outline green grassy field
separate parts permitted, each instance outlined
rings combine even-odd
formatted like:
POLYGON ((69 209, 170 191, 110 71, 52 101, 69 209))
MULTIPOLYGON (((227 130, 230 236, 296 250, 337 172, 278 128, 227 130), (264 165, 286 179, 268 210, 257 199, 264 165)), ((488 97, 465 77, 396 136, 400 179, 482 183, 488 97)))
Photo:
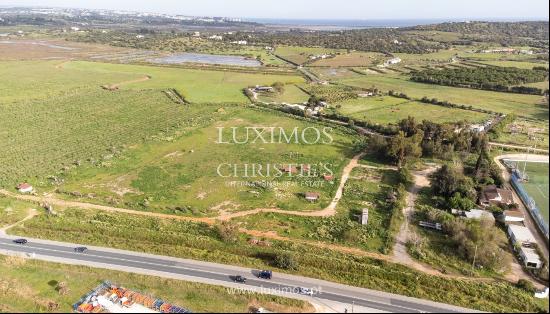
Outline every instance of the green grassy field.
POLYGON ((135 79, 147 75, 152 76, 151 80, 124 85, 122 89, 156 89, 175 88, 189 101, 195 103, 229 103, 233 102, 244 103, 249 101, 243 94, 243 89, 249 86, 262 85, 270 85, 276 82, 291 83, 300 83, 304 81, 303 77, 296 76, 264 74, 256 74, 222 71, 197 70, 147 66, 125 65, 83 62, 76 62, 66 65, 66 68, 82 70, 88 72, 133 74, 135 79))
POLYGON ((261 93, 258 98, 259 101, 267 102, 272 103, 270 102, 281 103, 300 103, 307 102, 310 96, 304 92, 294 84, 284 86, 284 92, 280 93, 276 92, 272 93, 261 93))
POLYGON ((243 95, 243 89, 249 86, 262 85, 270 85, 276 82, 291 83, 300 83, 305 80, 301 77, 297 76, 203 70, 148 66, 113 64, 94 62, 77 61, 66 63, 60 66, 60 61, 27 61, 23 62, 0 62, 0 76, 8 78, 18 78, 3 80, 0 84, 0 103, 20 101, 29 101, 40 99, 49 98, 63 94, 78 93, 80 89, 95 88, 99 89, 101 85, 112 84, 131 81, 142 78, 147 75, 151 76, 151 80, 120 85, 122 89, 138 90, 176 88, 189 102, 202 103, 227 103, 232 102, 245 103, 249 100, 243 95))
MULTIPOLYGON (((246 237, 242 237, 235 242, 223 242, 214 228, 203 224, 114 213, 71 209, 59 209, 57 216, 40 215, 9 231, 10 234, 117 248, 244 266, 257 269, 276 268, 272 263, 275 256, 285 253, 292 253, 298 267, 296 270, 277 270, 301 275, 421 298, 492 312, 539 312, 542 305, 529 294, 506 282, 490 282, 447 279, 418 272, 403 266, 369 258, 340 253, 324 248, 319 248, 294 242, 270 241, 272 246, 262 247, 249 243, 246 237)), ((135 282, 143 282, 137 277, 127 281, 119 280, 129 286, 144 289, 135 282)), ((91 286, 103 279, 117 280, 117 276, 103 275, 94 277, 91 286)), ((160 297, 164 297, 174 302, 178 302, 177 295, 156 293, 160 297)), ((23 271, 24 276, 33 276, 31 271, 23 271)), ((180 305, 192 305, 182 301, 180 305)))
POLYGON ((514 67, 524 69, 531 69, 538 66, 539 67, 541 66, 548 67, 548 63, 539 63, 524 61, 526 62, 520 61, 484 61, 481 63, 485 64, 504 67, 514 67))
POLYGON ((544 121, 532 121, 518 118, 512 123, 505 127, 504 129, 495 140, 497 142, 519 145, 536 147, 539 148, 549 148, 549 132, 548 123, 544 121))
POLYGON ((285 46, 281 46, 276 48, 275 54, 285 59, 297 64, 303 64, 310 61, 310 56, 313 55, 323 54, 340 53, 344 53, 346 50, 339 49, 335 49, 316 47, 307 47, 285 46))
POLYGON ((314 309, 307 302, 279 297, 252 293, 248 294, 230 294, 226 288, 222 287, 155 277, 80 266, 75 266, 23 259, 14 257, 0 256, 0 312, 24 313, 35 312, 72 312, 73 304, 103 281, 107 280, 127 288, 165 300, 189 309, 194 312, 230 312, 241 313, 250 311, 251 307, 261 307, 274 312, 309 312, 314 309), (67 294, 63 295, 56 291, 56 287, 59 282, 65 282, 69 290, 67 294), (49 307, 50 302, 55 304, 54 308, 49 307))
MULTIPOLYGON (((542 214, 546 220, 547 224, 549 221, 549 163, 528 163, 526 170, 529 176, 529 182, 523 184, 527 192, 535 201, 542 214)), ((522 166, 521 162, 520 164, 521 168, 522 166)))
POLYGON ((356 78, 339 80, 341 83, 352 86, 365 88, 369 88, 375 86, 385 91, 392 90, 404 93, 413 98, 421 98, 425 96, 432 98, 436 98, 441 101, 447 101, 457 104, 470 105, 476 108, 486 109, 507 114, 513 113, 523 116, 547 120, 548 118, 548 107, 542 105, 542 96, 526 95, 459 88, 411 82, 405 75, 389 74, 384 75, 376 74, 372 74, 356 78))
POLYGON ((380 53, 366 52, 354 52, 338 55, 333 58, 324 59, 313 62, 310 66, 315 67, 363 67, 370 66, 383 63, 387 57, 380 53))
POLYGON ((417 122, 426 119, 438 123, 463 121, 476 122, 487 120, 490 115, 458 109, 451 108, 411 101, 404 99, 386 96, 378 97, 361 98, 349 100, 336 104, 342 106, 336 110, 342 114, 357 120, 366 121, 382 124, 395 123, 410 116, 416 118, 417 122))
MULTIPOLYGON (((132 208, 190 215, 210 216, 219 214, 223 211, 236 211, 257 208, 276 207, 292 210, 317 210, 329 204, 336 186, 323 182, 321 170, 313 170, 321 164, 329 164, 337 178, 340 174, 341 169, 353 155, 353 144, 354 134, 333 130, 334 142, 328 145, 280 144, 263 143, 236 145, 216 144, 219 137, 218 128, 225 128, 225 141, 231 135, 227 133, 232 127, 241 128, 254 126, 284 128, 289 135, 294 128, 301 130, 315 126, 322 129, 322 125, 291 118, 281 113, 233 107, 203 106, 204 112, 213 122, 203 127, 176 130, 176 135, 169 140, 149 142, 131 149, 102 166, 83 166, 70 172, 59 190, 68 195, 82 195, 85 201, 109 203, 132 208), (243 168, 245 164, 275 164, 312 164, 312 173, 302 178, 284 176, 280 178, 254 176, 244 177, 243 168), (220 164, 236 164, 239 170, 238 177, 220 177, 217 171, 220 164), (306 192, 321 192, 321 197, 318 203, 308 203, 301 194, 306 192), (231 182, 264 182, 277 186, 230 186, 231 182)), ((229 166, 223 166, 223 176, 229 175, 229 166)), ((44 189, 52 189, 46 184, 44 189)))
POLYGON ((29 203, 23 202, 0 196, 0 228, 11 225, 20 221, 28 215, 29 209, 34 207, 34 205, 29 203))
POLYGON ((0 118, 0 122, 5 128, 0 133, 0 144, 3 148, 0 152, 0 183, 4 186, 27 180, 36 183, 42 182, 49 176, 57 176, 66 170, 79 164, 92 163, 99 165, 118 155, 126 146, 141 143, 144 139, 159 140, 169 140, 175 128, 191 127, 203 124, 209 119, 208 115, 215 115, 214 109, 200 106, 183 106, 174 103, 160 91, 150 90, 141 91, 131 90, 112 92, 105 91, 98 88, 92 88, 45 100, 4 104, 0 118), (19 130, 16 132, 6 132, 9 130, 19 130))
POLYGON ((234 220, 240 225, 248 229, 275 232, 282 236, 299 239, 312 240, 341 244, 346 246, 355 247, 370 251, 384 251, 388 234, 387 230, 392 216, 392 211, 379 199, 384 198, 390 188, 397 186, 396 171, 382 171, 356 168, 352 173, 351 177, 346 184, 343 197, 338 206, 336 216, 327 218, 314 218, 290 216, 273 213, 263 213, 239 218, 234 220), (362 226, 356 215, 361 215, 362 209, 369 207, 369 222, 368 226, 362 226))

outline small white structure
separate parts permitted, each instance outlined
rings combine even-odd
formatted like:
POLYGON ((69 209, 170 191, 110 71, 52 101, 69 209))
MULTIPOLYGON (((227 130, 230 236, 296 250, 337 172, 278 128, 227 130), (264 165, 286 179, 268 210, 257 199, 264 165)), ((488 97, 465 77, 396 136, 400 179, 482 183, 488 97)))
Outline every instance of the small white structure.
POLYGON ((78 27, 71 27, 71 30, 76 32, 80 31, 80 28, 78 27))
POLYGON ((138 39, 142 39, 146 37, 143 35, 137 35, 136 38, 138 39))
POLYGON ((387 60, 384 64, 384 66, 394 65, 402 62, 402 59, 398 57, 394 57, 396 58, 393 58, 389 60, 387 60))
POLYGON ((525 221, 525 216, 518 210, 507 210, 503 212, 503 213, 499 218, 499 220, 505 223, 509 223, 518 222, 520 223, 525 221))
POLYGON ((533 269, 538 269, 542 267, 542 262, 538 254, 535 249, 531 248, 523 247, 521 247, 519 253, 522 260, 525 266, 525 267, 533 269))
POLYGON ((30 184, 26 183, 22 183, 17 186, 17 190, 21 193, 32 193, 34 190, 32 186, 30 184))
POLYGON ((223 40, 223 36, 219 35, 213 35, 207 38, 214 40, 221 41, 223 40))
POLYGON ((285 106, 289 108, 296 109, 298 109, 302 111, 305 111, 307 107, 305 105, 293 104, 286 104, 285 106))
POLYGON ((477 133, 481 133, 485 131, 485 126, 480 124, 474 124, 470 126, 470 130, 477 133))
POLYGON ((368 223, 369 214, 369 210, 368 208, 364 208, 362 211, 361 221, 362 225, 367 225, 368 223))
POLYGON ((233 44, 242 45, 246 45, 249 43, 245 40, 238 40, 240 41, 236 41, 230 42, 233 44))
POLYGON ((544 291, 538 292, 535 293, 535 298, 543 299, 548 298, 549 294, 549 289, 547 286, 544 291))

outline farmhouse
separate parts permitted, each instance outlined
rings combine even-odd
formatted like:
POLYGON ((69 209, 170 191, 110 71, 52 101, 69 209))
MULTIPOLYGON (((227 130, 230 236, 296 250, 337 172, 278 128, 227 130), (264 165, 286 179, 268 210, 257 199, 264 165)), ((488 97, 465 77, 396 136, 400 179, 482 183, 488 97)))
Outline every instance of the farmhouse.
POLYGON ((311 201, 309 202, 314 202, 319 200, 320 196, 320 194, 318 193, 310 192, 306 192, 305 195, 306 200, 311 201))
POLYGON ((492 205, 510 205, 514 203, 512 192, 510 190, 497 188, 494 184, 486 187, 480 192, 479 201, 480 205, 486 207, 492 205))
POLYGON ((22 183, 17 186, 17 190, 21 193, 29 193, 33 192, 33 188, 30 184, 26 183, 22 183))

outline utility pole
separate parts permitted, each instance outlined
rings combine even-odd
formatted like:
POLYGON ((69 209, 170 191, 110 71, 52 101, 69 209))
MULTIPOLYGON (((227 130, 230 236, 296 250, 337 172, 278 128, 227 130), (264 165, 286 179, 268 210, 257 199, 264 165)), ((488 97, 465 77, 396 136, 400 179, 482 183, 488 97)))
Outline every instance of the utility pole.
POLYGON ((476 243, 474 257, 472 265, 472 274, 474 273, 475 261, 476 261, 478 246, 476 243))
POLYGON ((354 313, 354 305, 355 301, 352 301, 352 313, 354 313))

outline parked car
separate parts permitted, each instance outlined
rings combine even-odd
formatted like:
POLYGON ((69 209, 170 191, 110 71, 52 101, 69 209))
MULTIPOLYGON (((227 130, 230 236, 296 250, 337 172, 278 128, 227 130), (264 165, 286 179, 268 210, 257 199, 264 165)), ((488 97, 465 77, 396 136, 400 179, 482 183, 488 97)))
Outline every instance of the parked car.
POLYGON ((297 287, 296 289, 295 287, 295 292, 299 294, 312 296, 313 294, 313 290, 311 289, 301 287, 297 287))
POLYGON ((78 253, 83 253, 87 251, 88 249, 85 247, 77 247, 73 250, 78 253))
POLYGON ((264 279, 268 279, 268 280, 272 279, 272 271, 268 270, 263 270, 258 274, 258 278, 264 279))
POLYGON ((21 244, 23 245, 28 243, 28 240, 24 239, 17 239, 13 241, 13 242, 17 244, 21 244))
POLYGON ((246 279, 247 280, 245 277, 238 275, 234 277, 234 281, 238 283, 246 283, 246 279))

